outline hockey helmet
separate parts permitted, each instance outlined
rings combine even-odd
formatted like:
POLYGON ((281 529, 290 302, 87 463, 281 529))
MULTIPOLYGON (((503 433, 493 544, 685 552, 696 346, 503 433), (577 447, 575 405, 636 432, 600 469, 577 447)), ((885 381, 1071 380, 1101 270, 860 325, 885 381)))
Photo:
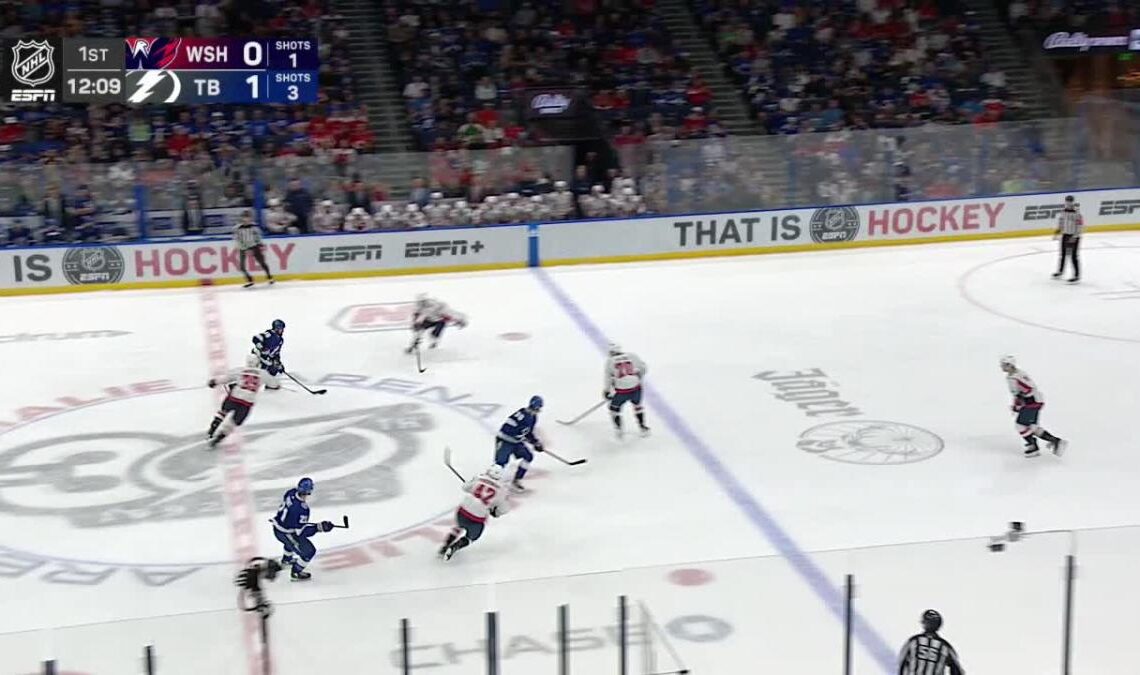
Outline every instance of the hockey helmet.
POLYGON ((442 192, 437 191, 430 193, 430 198, 434 201, 442 200, 444 196, 442 192))
POLYGON ((1014 356, 1010 355, 1004 355, 999 361, 1001 369, 1006 372, 1010 372, 1016 369, 1016 361, 1014 356))
POLYGON ((259 368, 261 364, 260 358, 256 353, 251 353, 246 356, 245 362, 247 367, 252 368, 259 368))
POLYGON ((285 326, 285 322, 279 319, 275 319, 271 325, 273 331, 280 335, 284 332, 285 326))
POLYGON ((280 200, 277 198, 270 198, 268 201, 268 205, 272 208, 280 206, 280 200))
POLYGON ((563 180, 559 180, 554 183, 556 190, 563 191, 567 189, 567 182, 563 180))
POLYGON ((941 614, 937 611, 932 609, 928 609, 922 614, 921 623, 925 631, 929 633, 933 633, 938 631, 941 628, 943 621, 941 614))
POLYGON ((313 493, 315 485, 312 479, 307 477, 302 477, 297 484, 297 489, 298 493, 307 495, 313 493))
POLYGON ((498 201, 498 197, 495 195, 487 195, 485 198, 485 202, 488 204, 494 204, 498 201))
POLYGON ((543 397, 535 395, 530 398, 528 405, 528 409, 535 412, 541 411, 544 404, 543 397))
POLYGON ((406 208, 407 212, 414 213, 419 212, 419 205, 415 203, 409 203, 406 208))
POLYGON ((486 476, 497 482, 501 482, 504 474, 504 468, 497 464, 492 464, 485 472, 486 476))
POLYGON ((612 356, 614 355, 621 354, 622 350, 620 346, 616 343, 611 342, 608 346, 608 354, 612 356))
POLYGON ((531 198, 530 198, 533 203, 540 204, 544 201, 542 195, 536 195, 538 194, 531 196, 531 198))

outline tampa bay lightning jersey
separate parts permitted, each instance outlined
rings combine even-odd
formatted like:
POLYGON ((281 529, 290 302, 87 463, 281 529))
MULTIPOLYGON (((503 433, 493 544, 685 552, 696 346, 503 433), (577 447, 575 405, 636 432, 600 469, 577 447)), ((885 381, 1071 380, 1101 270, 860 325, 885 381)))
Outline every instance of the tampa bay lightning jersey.
POLYGON ((252 340, 258 354, 264 361, 272 361, 280 359, 280 353, 283 346, 284 340, 283 336, 278 334, 270 329, 254 336, 252 340))
POLYGON ((280 507, 273 519, 275 529, 287 533, 307 536, 315 532, 315 527, 308 523, 310 508, 308 504, 297 496, 298 488, 293 488, 285 493, 280 507))
POLYGON ((521 408, 505 420, 498 433, 498 439, 514 443, 520 443, 526 440, 533 444, 539 444, 538 440, 534 435, 534 428, 537 422, 537 415, 527 408, 521 408))

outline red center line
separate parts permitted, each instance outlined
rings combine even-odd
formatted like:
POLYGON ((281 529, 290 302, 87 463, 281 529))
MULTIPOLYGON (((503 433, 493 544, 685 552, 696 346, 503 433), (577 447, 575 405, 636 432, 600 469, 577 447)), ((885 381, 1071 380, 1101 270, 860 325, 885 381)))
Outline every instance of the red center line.
MULTIPOLYGON (((240 430, 235 428, 222 444, 220 458, 223 463, 223 493, 225 498, 226 514, 230 526, 232 551, 237 569, 244 568, 248 560, 257 555, 256 537, 254 529, 255 514, 249 478, 242 458, 240 430)), ((219 377, 228 370, 225 339, 216 287, 202 284, 199 295, 211 377, 219 377)), ((259 619, 256 612, 242 612, 244 641, 249 675, 262 675, 268 671, 263 669, 263 659, 268 662, 268 654, 263 654, 261 649, 259 619)), ((224 399, 224 390, 218 399, 224 399)))

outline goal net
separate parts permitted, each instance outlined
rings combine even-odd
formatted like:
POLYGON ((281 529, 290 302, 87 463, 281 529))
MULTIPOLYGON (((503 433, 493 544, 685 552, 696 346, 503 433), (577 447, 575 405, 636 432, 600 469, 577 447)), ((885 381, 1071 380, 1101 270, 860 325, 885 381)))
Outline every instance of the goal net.
POLYGON ((686 674, 690 672, 684 664, 664 627, 656 621, 645 601, 638 600, 631 604, 629 620, 630 624, 628 634, 631 646, 630 675, 677 675, 686 674))

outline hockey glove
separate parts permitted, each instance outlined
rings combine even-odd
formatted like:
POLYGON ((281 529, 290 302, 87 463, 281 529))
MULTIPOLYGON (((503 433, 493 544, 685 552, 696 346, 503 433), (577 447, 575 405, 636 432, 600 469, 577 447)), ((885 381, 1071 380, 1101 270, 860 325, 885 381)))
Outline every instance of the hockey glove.
POLYGON ((543 444, 537 441, 533 443, 533 447, 534 451, 540 453, 545 451, 543 444))
POLYGON ((608 391, 604 391, 603 394, 604 399, 609 400, 611 400, 613 396, 613 393, 608 391))
POLYGON ((322 521, 320 524, 320 530, 323 532, 330 532, 333 528, 333 523, 329 521, 322 521))
POLYGON ((208 380, 207 384, 209 388, 213 388, 217 385, 216 380, 212 378, 208 380))
POLYGON ((500 514, 499 513, 498 507, 493 507, 489 509, 489 511, 490 515, 495 518, 498 518, 500 514))

